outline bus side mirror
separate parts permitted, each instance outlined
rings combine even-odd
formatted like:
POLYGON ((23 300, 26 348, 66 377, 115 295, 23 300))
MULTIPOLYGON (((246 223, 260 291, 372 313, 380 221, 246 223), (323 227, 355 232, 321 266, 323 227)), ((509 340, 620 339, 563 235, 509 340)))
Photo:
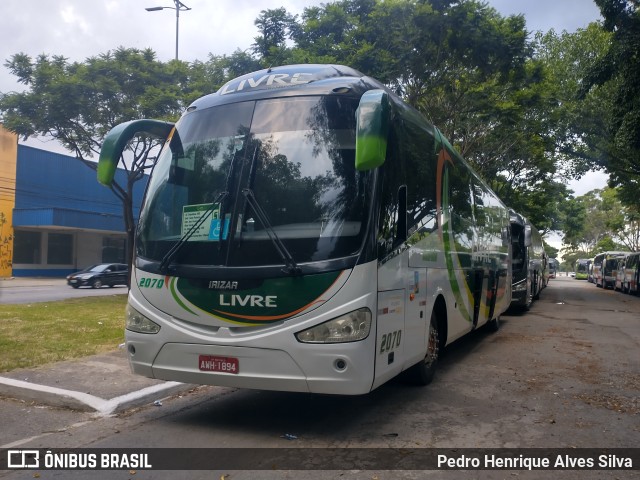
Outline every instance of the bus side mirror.
POLYGON ((524 245, 529 248, 532 244, 532 230, 530 225, 525 225, 524 234, 524 245))
POLYGON ((390 106, 388 94, 381 89, 366 91, 361 98, 356 114, 356 137, 355 166, 358 171, 367 171, 378 167, 385 163, 390 121, 390 106))
POLYGON ((104 139, 100 153, 97 171, 97 178, 100 183, 106 186, 111 186, 113 181, 119 160, 128 142, 137 134, 144 133, 161 138, 166 138, 174 127, 173 123, 166 122, 155 120, 141 119, 122 123, 112 128, 104 139))

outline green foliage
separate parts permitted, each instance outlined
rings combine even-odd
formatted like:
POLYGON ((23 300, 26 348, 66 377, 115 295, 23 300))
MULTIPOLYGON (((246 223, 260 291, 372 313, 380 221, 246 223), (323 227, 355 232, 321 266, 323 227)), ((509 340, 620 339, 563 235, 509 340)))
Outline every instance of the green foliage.
POLYGON ((554 247, 543 240, 543 242, 544 248, 549 258, 556 258, 561 250, 555 247, 554 247))
POLYGON ((552 30, 544 34, 539 31, 535 38, 536 56, 543 64, 548 82, 547 87, 549 96, 554 103, 548 118, 548 127, 554 141, 554 148, 565 174, 572 177, 579 177, 591 169, 601 169, 605 167, 601 160, 606 149, 606 138, 603 134, 612 108, 614 85, 609 85, 592 89, 587 96, 580 96, 585 77, 597 62, 604 57, 611 43, 611 35, 602 29, 600 25, 593 23, 585 29, 580 29, 573 33, 563 32, 559 34, 552 30))
MULTIPOLYGON (((97 164, 85 160, 99 153, 103 139, 112 127, 126 121, 142 118, 154 118, 175 120, 184 106, 181 89, 187 89, 189 79, 185 64, 176 61, 165 64, 156 60, 154 51, 121 48, 88 59, 84 62, 70 62, 62 56, 39 55, 35 60, 23 53, 14 54, 5 65, 28 89, 24 92, 1 94, 0 99, 0 120, 6 128, 25 138, 36 135, 50 136, 57 140, 88 166, 95 169, 97 164)), ((128 236, 128 250, 132 251, 134 226, 133 207, 133 186, 153 164, 152 151, 160 142, 149 137, 139 137, 130 146, 131 158, 122 160, 128 177, 125 185, 114 183, 112 189, 123 205, 124 221, 128 236)))
POLYGON ((583 251, 578 250, 573 252, 565 253, 563 256, 563 265, 567 271, 576 271, 576 264, 578 259, 587 259, 593 257, 593 254, 583 251))
POLYGON ((273 64, 278 64, 289 63, 286 61, 287 53, 286 40, 292 35, 291 31, 295 28, 296 17, 287 13, 285 7, 281 7, 276 9, 262 10, 259 17, 253 22, 258 28, 260 35, 254 38, 254 43, 252 47, 253 52, 259 56, 265 66, 269 66, 273 64))
MULTIPOLYGON (((349 65, 385 83, 437 125, 505 203, 530 219, 541 231, 564 229, 566 245, 573 249, 593 249, 605 234, 621 240, 621 225, 629 225, 629 210, 621 223, 597 224, 601 214, 589 210, 588 199, 571 199, 565 179, 578 178, 590 169, 607 169, 618 188, 617 199, 627 205, 638 205, 640 129, 639 74, 637 56, 640 31, 636 0, 597 0, 605 19, 604 27, 596 23, 573 33, 540 32, 530 41, 523 15, 504 17, 481 0, 339 0, 306 8, 299 17, 288 13, 284 7, 262 10, 255 21, 258 31, 251 49, 188 64, 180 61, 158 62, 151 50, 120 49, 73 64, 62 57, 42 55, 34 60, 23 54, 14 55, 5 65, 29 90, 0 96, 0 111, 6 127, 24 136, 51 134, 80 158, 97 152, 104 136, 116 123, 145 117, 172 120, 194 99, 215 91, 229 79, 269 66, 290 63, 335 63, 349 65)), ((134 181, 153 164, 152 140, 143 138, 134 147, 130 181, 134 181)), ((116 187, 126 209, 129 185, 116 187)))
POLYGON ((586 238, 585 227, 587 219, 587 210, 586 205, 582 198, 571 198, 563 205, 563 225, 564 237, 563 242, 571 250, 576 250, 580 248, 581 244, 586 244, 586 251, 590 250, 594 241, 586 238))
POLYGON ((608 251, 617 251, 621 249, 619 248, 611 237, 606 235, 598 241, 593 250, 593 254, 596 255, 596 254, 608 251))
POLYGON ((26 305, 0 305, 0 348, 2 352, 0 359, 0 371, 8 371, 17 368, 27 368, 114 350, 124 341, 124 311, 127 295, 102 296, 53 302, 37 303, 26 305))
POLYGON ((619 189, 606 188, 599 190, 594 190, 582 196, 570 200, 566 205, 564 227, 565 236, 564 241, 570 251, 580 250, 589 253, 591 257, 596 253, 609 250, 627 250, 636 251, 640 250, 640 216, 636 207, 623 205, 619 198, 619 189))
MULTIPOLYGON (((484 3, 473 0, 458 2, 422 2, 407 0, 388 2, 372 0, 343 0, 307 8, 295 23, 281 11, 273 12, 272 24, 281 26, 280 40, 287 31, 294 44, 286 53, 286 58, 297 62, 346 64, 382 81, 420 111, 445 134, 505 202, 528 217, 541 229, 546 231, 560 228, 560 204, 568 195, 565 185, 556 179, 558 171, 554 132, 548 128, 557 104, 544 63, 534 57, 522 16, 503 17, 484 3)), ((270 23, 262 16, 259 25, 270 23)))
POLYGON ((604 29, 611 34, 611 42, 606 54, 591 67, 585 77, 583 87, 581 92, 585 98, 596 88, 612 88, 610 110, 603 129, 604 143, 604 154, 599 162, 610 175, 610 183, 620 187, 620 197, 629 205, 640 206, 640 198, 637 194, 640 183, 640 99, 640 3, 636 0, 596 0, 604 18, 604 29))
POLYGON ((83 63, 69 61, 61 56, 40 55, 35 60, 23 53, 14 54, 5 65, 18 81, 30 87, 25 92, 4 94, 0 99, 0 110, 4 126, 25 138, 35 135, 50 135, 80 158, 89 157, 99 152, 102 138, 115 124, 134 119, 150 117, 170 120, 176 118, 183 106, 179 96, 179 86, 186 81, 185 69, 179 65, 163 64, 155 59, 155 54, 150 50, 120 49, 89 58, 83 63))
MULTIPOLYGON (((175 121, 186 107, 195 99, 215 91, 229 79, 256 69, 260 64, 248 54, 237 50, 232 56, 210 57, 208 61, 189 64, 180 61, 160 62, 153 51, 122 48, 92 57, 82 62, 70 62, 62 56, 40 55, 34 59, 23 53, 14 54, 5 65, 18 81, 28 87, 25 92, 0 94, 0 120, 6 128, 25 138, 37 135, 47 135, 57 140, 90 168, 96 168, 96 163, 85 161, 99 153, 105 136, 115 125, 132 120, 147 118, 175 121)), ((133 206, 133 186, 153 166, 155 159, 154 153, 162 140, 140 135, 131 142, 127 155, 122 157, 121 164, 127 171, 126 184, 114 183, 112 189, 123 205, 125 226, 128 236, 128 251, 132 253, 134 225, 133 206)))

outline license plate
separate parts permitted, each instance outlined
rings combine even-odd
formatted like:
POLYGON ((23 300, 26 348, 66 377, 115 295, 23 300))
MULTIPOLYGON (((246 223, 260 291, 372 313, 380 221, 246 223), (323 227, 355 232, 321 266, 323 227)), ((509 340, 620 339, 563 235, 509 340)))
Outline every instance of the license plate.
POLYGON ((199 355, 199 359, 198 363, 200 371, 223 372, 221 373, 239 374, 239 359, 232 357, 225 357, 206 355, 199 355))

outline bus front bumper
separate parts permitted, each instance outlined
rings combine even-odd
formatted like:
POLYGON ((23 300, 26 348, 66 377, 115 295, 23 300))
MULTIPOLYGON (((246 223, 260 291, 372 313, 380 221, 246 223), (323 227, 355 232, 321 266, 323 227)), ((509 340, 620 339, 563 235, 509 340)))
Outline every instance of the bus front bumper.
POLYGON ((135 347, 135 342, 128 341, 129 359, 133 373, 151 378, 195 384, 282 391, 348 395, 356 395, 368 393, 372 390, 373 376, 372 366, 363 362, 355 344, 321 345, 304 345, 308 351, 297 360, 284 350, 251 347, 197 344, 167 343, 161 348, 156 357, 147 361, 135 354, 131 354, 131 346, 135 347), (206 361, 212 358, 232 360, 238 371, 234 373, 207 370, 206 361))

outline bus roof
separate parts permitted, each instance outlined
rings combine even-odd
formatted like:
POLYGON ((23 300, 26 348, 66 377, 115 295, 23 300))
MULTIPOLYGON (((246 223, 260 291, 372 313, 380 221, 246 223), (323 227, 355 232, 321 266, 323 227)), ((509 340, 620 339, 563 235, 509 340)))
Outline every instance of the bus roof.
POLYGON ((207 108, 212 106, 260 98, 321 94, 338 94, 351 93, 360 96, 367 90, 376 89, 383 89, 391 93, 384 85, 352 68, 340 65, 302 64, 275 67, 261 70, 244 75, 227 82, 215 93, 203 97, 195 101, 188 107, 187 112, 197 109, 207 108))

